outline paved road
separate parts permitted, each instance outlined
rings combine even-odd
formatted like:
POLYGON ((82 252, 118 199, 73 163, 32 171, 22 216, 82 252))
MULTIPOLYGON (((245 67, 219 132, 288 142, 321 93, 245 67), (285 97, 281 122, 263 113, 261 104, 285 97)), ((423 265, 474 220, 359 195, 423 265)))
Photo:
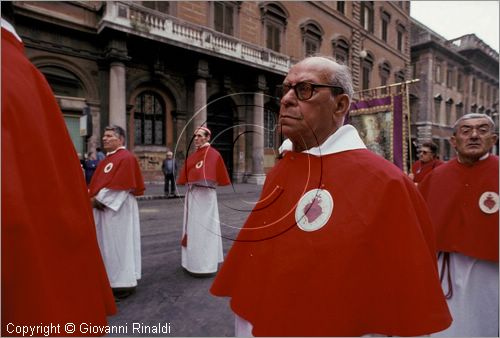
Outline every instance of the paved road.
MULTIPOLYGON (((118 314, 109 318, 109 325, 116 330, 120 325, 122 332, 108 334, 112 336, 234 336, 234 317, 228 305, 228 299, 212 296, 208 291, 215 277, 196 278, 190 275, 182 269, 180 262, 181 258, 180 247, 184 199, 161 199, 141 200, 139 204, 141 221, 142 253, 142 276, 135 294, 118 303, 118 314), (153 333, 134 331, 134 327, 143 328, 140 324, 163 329, 164 333, 153 333)), ((246 219, 253 205, 257 201, 261 187, 245 184, 218 188, 219 209, 222 226, 223 237, 234 238, 246 219)), ((223 243, 225 256, 231 245, 231 240, 224 238, 223 243)), ((148 188, 150 195, 161 192, 162 186, 148 188)))

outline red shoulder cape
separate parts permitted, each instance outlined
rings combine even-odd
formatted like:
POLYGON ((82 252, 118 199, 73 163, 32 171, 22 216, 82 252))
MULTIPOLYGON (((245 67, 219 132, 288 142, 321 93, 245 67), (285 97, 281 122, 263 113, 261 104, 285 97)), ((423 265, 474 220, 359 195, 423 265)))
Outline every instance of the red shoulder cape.
POLYGON ((433 160, 428 163, 424 164, 419 160, 414 163, 412 167, 412 172, 414 175, 414 182, 419 183, 434 169, 443 164, 445 162, 435 159, 437 160, 433 160))
POLYGON ((132 193, 137 196, 143 195, 145 189, 144 182, 138 162, 134 155, 125 149, 121 149, 101 161, 96 169, 91 181, 89 188, 89 193, 91 197, 96 195, 102 188, 106 188, 114 190, 132 190, 132 193))
MULTIPOLYGON (((60 332, 51 335, 70 335, 64 332, 64 325, 70 322, 79 327, 80 323, 107 325, 106 316, 116 312, 115 303, 98 246, 91 208, 80 164, 59 108, 52 92, 44 77, 23 54, 23 45, 11 34, 2 28, 1 69, 2 84, 1 91, 2 118, 1 149, 2 153, 1 170, 2 181, 1 194, 2 201, 1 252, 1 307, 2 336, 17 335, 8 332, 6 326, 10 323, 17 325, 60 325, 60 332)), ((74 336, 82 336, 81 332, 77 329, 74 336)))
POLYGON ((443 330, 450 325, 451 319, 440 285, 437 272, 433 230, 425 204, 412 182, 390 163, 367 150, 354 150, 318 157, 289 151, 268 175, 260 199, 240 232, 211 288, 213 295, 231 297, 232 310, 253 325, 253 334, 257 336, 359 336, 370 333, 400 336, 417 336, 443 330), (298 228, 295 217, 297 202, 307 191, 319 188, 327 190, 333 198, 333 211, 325 226, 317 231, 307 232, 298 228))
POLYGON ((479 203, 481 195, 486 192, 499 192, 499 165, 497 156, 491 155, 487 158, 470 167, 459 163, 456 158, 436 169, 419 185, 419 189, 427 203, 433 223, 436 227, 437 241, 437 247, 438 251, 459 252, 468 256, 498 262, 499 258, 499 213, 488 214, 480 210, 479 203))
POLYGON ((188 157, 185 163, 179 172, 179 176, 177 180, 177 184, 183 185, 187 183, 202 181, 212 181, 217 182, 219 186, 229 185, 231 182, 224 162, 219 152, 210 146, 206 146, 199 149, 194 153, 188 157))

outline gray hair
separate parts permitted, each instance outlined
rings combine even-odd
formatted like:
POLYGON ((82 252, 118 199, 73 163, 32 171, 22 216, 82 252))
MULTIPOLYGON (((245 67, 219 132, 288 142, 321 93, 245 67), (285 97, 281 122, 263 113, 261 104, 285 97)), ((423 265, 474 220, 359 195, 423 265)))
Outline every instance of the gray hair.
POLYGON ((458 127, 461 122, 465 120, 473 119, 484 118, 488 120, 488 122, 493 129, 495 128, 495 124, 492 118, 489 116, 485 114, 477 113, 470 113, 464 115, 457 119, 453 126, 453 134, 455 135, 458 130, 458 127))
MULTIPOLYGON (((349 97, 350 102, 354 93, 351 72, 349 68, 345 65, 336 61, 336 59, 330 56, 318 55, 314 55, 304 59, 299 62, 318 61, 324 63, 325 67, 328 71, 325 75, 329 84, 337 86, 342 88, 343 93, 349 97)), ((333 88, 331 92, 334 92, 333 88)))
POLYGON ((121 127, 116 125, 111 125, 106 127, 105 126, 105 131, 113 131, 118 137, 123 139, 125 142, 126 136, 125 130, 121 127))

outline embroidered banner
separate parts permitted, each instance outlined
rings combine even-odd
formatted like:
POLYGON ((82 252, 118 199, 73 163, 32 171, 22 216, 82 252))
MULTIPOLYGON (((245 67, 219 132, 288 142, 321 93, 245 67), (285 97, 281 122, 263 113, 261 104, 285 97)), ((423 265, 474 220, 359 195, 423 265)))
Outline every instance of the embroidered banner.
POLYGON ((405 171, 407 141, 405 135, 406 130, 403 115, 403 103, 404 93, 400 93, 396 95, 392 94, 387 96, 356 101, 351 103, 350 111, 345 123, 353 125, 357 129, 367 148, 392 162, 402 170, 405 171))

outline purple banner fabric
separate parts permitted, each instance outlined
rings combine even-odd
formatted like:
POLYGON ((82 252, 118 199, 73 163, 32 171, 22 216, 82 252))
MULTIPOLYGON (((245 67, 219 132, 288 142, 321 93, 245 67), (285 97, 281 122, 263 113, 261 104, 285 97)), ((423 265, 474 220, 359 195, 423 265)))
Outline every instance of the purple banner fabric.
POLYGON ((404 153, 403 126, 403 94, 391 95, 384 97, 357 101, 351 103, 350 111, 346 118, 345 123, 355 125, 366 144, 367 139, 363 137, 363 131, 359 129, 362 128, 359 119, 365 122, 369 121, 365 118, 369 115, 375 116, 382 114, 390 114, 391 121, 392 123, 384 125, 384 130, 380 131, 383 140, 385 137, 385 142, 381 142, 377 147, 372 144, 372 146, 366 145, 369 149, 374 151, 385 157, 387 160, 391 161, 402 170, 404 170, 403 151, 404 153), (390 137, 390 142, 387 142, 387 137, 390 137), (389 125, 393 126, 391 131, 389 125))

